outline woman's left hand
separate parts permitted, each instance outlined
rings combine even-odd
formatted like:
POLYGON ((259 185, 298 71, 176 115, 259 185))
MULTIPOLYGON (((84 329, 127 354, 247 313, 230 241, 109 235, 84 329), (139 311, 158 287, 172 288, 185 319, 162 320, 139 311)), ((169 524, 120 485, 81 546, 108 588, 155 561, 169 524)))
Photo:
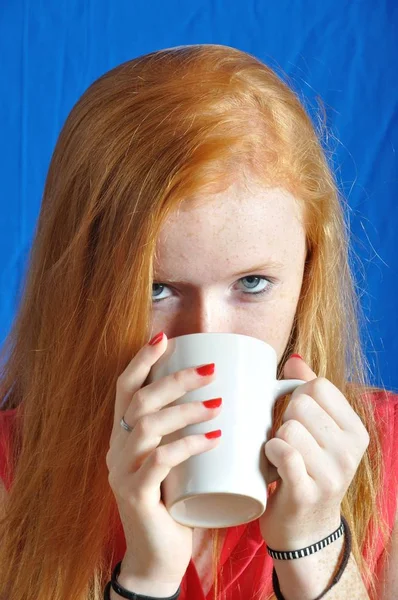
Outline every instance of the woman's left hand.
POLYGON ((266 510, 259 519, 262 536, 268 546, 276 550, 298 549, 321 540, 339 527, 341 502, 353 478, 369 442, 369 435, 361 420, 342 393, 327 378, 319 378, 301 358, 292 357, 286 363, 283 377, 307 381, 295 390, 283 417, 283 423, 276 433, 264 446, 266 457, 276 468, 280 477, 274 491, 268 499, 266 510))

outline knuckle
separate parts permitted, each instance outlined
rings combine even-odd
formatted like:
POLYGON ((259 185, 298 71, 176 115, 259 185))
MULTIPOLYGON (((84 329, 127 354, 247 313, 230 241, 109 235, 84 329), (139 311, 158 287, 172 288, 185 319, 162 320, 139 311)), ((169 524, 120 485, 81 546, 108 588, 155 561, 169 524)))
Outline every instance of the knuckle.
POLYGON ((152 459, 153 457, 153 464, 156 466, 160 466, 167 465, 167 448, 164 447, 166 446, 158 446, 153 452, 152 459))
POLYGON ((297 453, 295 449, 291 448, 292 449, 286 449, 282 461, 287 465, 294 463, 297 459, 297 453))
POLYGON ((113 491, 116 491, 117 485, 115 475, 113 470, 111 469, 108 474, 108 482, 110 486, 113 491))
POLYGON ((361 436, 363 447, 363 452, 365 452, 369 445, 370 441, 370 437, 369 433, 365 427, 363 425, 362 436, 361 436))
POLYGON ((299 455, 297 451, 293 448, 288 448, 290 449, 286 449, 283 456, 282 461, 284 465, 289 471, 294 470, 296 469, 298 460, 299 460, 299 455))
POLYGON ((137 430, 139 435, 143 437, 145 437, 153 430, 153 426, 149 415, 144 415, 138 419, 136 424, 135 427, 137 430))
POLYGON ((175 405, 175 409, 181 414, 189 416, 190 415, 191 415, 195 407, 196 402, 182 402, 180 403, 175 405))
POLYGON ((198 412, 198 407, 202 404, 199 402, 190 402, 188 403, 184 402, 177 405, 177 409, 179 413, 181 418, 185 424, 189 424, 192 420, 192 419, 196 419, 198 412))
POLYGON ((186 390, 187 379, 187 375, 185 371, 184 370, 177 371, 171 375, 172 378, 174 382, 177 386, 180 391, 185 392, 186 390))
POLYGON ((339 455, 339 464, 344 473, 351 475, 355 472, 358 466, 358 461, 352 452, 344 452, 339 455))
POLYGON ((311 403, 311 398, 307 395, 303 394, 299 394, 292 398, 288 407, 289 415, 299 417, 307 413, 310 407, 311 403))
POLYGON ((318 393, 322 391, 327 387, 329 387, 330 383, 328 379, 324 377, 318 377, 311 381, 307 384, 313 393, 317 394, 318 393))
POLYGON ((301 426, 299 422, 293 419, 289 419, 282 425, 277 433, 277 436, 288 443, 295 440, 300 436, 301 432, 301 426))
POLYGON ((133 400, 132 400, 135 406, 138 410, 144 408, 145 403, 146 395, 143 390, 143 388, 141 388, 137 390, 133 396, 133 400))
POLYGON ((327 498, 334 497, 340 494, 342 487, 340 478, 332 473, 325 470, 322 483, 322 489, 324 494, 327 498))
POLYGON ((352 432, 361 443, 362 444, 367 446, 370 442, 370 437, 368 432, 361 417, 357 412, 353 412, 353 417, 355 420, 355 425, 353 421, 352 432))
POLYGON ((184 452, 187 456, 191 455, 195 450, 196 448, 198 439, 194 436, 185 436, 180 439, 181 446, 184 452))

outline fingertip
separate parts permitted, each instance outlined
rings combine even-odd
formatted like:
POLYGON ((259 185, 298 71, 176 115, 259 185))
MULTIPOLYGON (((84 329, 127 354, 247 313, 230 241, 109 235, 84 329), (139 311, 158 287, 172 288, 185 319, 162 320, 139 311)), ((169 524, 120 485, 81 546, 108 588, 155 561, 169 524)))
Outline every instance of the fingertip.
POLYGON ((167 340, 167 338, 166 334, 162 331, 161 331, 152 338, 148 343, 148 345, 153 346, 157 345, 165 339, 167 340))

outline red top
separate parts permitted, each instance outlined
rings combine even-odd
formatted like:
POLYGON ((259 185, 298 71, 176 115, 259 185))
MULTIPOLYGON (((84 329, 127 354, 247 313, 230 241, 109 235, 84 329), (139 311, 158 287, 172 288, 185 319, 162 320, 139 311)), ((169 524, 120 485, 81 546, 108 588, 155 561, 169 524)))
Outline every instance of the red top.
MULTIPOLYGON (((271 592, 272 559, 268 555, 260 532, 258 519, 248 524, 228 528, 221 553, 220 566, 224 567, 219 577, 219 589, 224 590, 223 600, 246 600, 253 597, 261 589, 271 592)), ((377 420, 380 425, 382 447, 385 468, 384 479, 379 500, 380 512, 385 518, 391 532, 393 528, 397 507, 398 483, 398 395, 375 393, 373 395, 377 420)), ((11 486, 12 475, 8 466, 8 460, 15 410, 0 411, 0 476, 8 490, 11 486)), ((181 592, 179 600, 210 600, 213 596, 212 588, 205 597, 193 560, 191 559, 181 585, 181 592)), ((377 574, 380 570, 383 547, 382 541, 379 537, 376 554, 368 558, 371 568, 377 574)), ((123 558, 126 548, 123 530, 121 526, 116 539, 116 553, 114 564, 123 558)))

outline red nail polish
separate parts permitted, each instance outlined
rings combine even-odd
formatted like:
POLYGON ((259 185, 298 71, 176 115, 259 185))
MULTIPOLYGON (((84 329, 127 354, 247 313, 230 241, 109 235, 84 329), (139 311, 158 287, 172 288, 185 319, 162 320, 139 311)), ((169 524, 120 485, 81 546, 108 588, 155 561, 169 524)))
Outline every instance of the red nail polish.
POLYGON ((149 345, 155 345, 160 342, 163 338, 165 333, 161 332, 156 335, 149 341, 149 345))
POLYGON ((196 368, 196 371, 199 375, 204 376, 208 376, 214 374, 215 367, 215 363, 210 363, 196 368))
POLYGON ((206 401, 203 401, 203 405, 207 408, 211 409, 220 407, 222 403, 222 398, 217 398, 206 401))
POLYGON ((298 358, 302 360, 304 359, 298 354, 293 354, 288 358, 298 358))
POLYGON ((204 434, 207 439, 212 439, 220 437, 222 432, 220 431, 222 430, 214 430, 214 431, 204 434))

